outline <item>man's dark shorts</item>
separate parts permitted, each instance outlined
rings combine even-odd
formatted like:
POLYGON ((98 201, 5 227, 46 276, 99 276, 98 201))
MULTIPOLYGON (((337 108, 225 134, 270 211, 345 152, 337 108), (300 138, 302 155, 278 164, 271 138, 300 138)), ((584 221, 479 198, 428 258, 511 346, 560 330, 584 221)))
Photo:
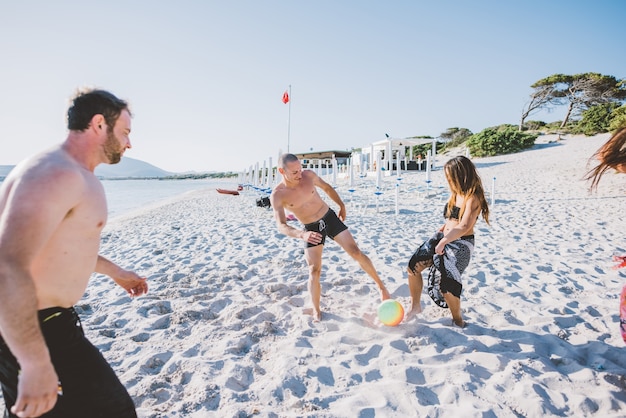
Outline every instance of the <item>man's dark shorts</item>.
POLYGON ((322 233, 322 241, 318 244, 312 244, 308 242, 305 242, 305 248, 314 247, 320 245, 324 245, 326 236, 327 236, 333 239, 340 233, 346 230, 347 226, 339 219, 334 211, 330 207, 326 214, 318 221, 304 225, 305 231, 312 231, 322 233))
MULTIPOLYGON (((133 418, 137 417, 134 404, 128 393, 98 349, 86 339, 78 316, 74 309, 56 307, 39 311, 39 322, 62 388, 62 395, 58 396, 56 405, 51 411, 41 416, 41 418, 133 418)), ((19 366, 15 358, 2 338, 0 338, 0 377, 5 405, 4 417, 17 417, 7 411, 15 403, 16 397, 19 366)))

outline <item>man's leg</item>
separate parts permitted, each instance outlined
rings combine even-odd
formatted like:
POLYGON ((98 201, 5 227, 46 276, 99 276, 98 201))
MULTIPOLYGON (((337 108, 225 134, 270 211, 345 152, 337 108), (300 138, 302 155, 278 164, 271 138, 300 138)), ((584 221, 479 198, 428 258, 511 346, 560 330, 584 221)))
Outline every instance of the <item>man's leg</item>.
POLYGON ((52 418, 112 418, 137 418, 133 401, 109 364, 97 348, 86 339, 77 315, 66 310, 62 310, 62 315, 42 324, 42 330, 47 343, 52 361, 59 377, 63 392, 52 411, 43 416, 52 418))
POLYGON ((350 256, 358 262, 360 266, 376 283, 378 285, 381 298, 381 302, 387 299, 390 299, 390 295, 378 274, 371 260, 363 253, 362 253, 349 230, 344 230, 333 238, 350 256))
POLYGON ((322 262, 323 245, 319 245, 314 247, 309 247, 305 249, 305 257, 309 270, 308 288, 310 295, 314 311, 313 314, 314 318, 319 321, 322 316, 320 307, 321 291, 321 285, 320 281, 322 262))

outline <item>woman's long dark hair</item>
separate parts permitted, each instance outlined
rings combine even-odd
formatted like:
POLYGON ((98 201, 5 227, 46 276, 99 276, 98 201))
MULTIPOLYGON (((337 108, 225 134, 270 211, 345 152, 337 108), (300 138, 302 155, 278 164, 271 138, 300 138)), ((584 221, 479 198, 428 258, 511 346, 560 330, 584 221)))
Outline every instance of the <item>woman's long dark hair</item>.
POLYGON ((617 169, 618 166, 622 165, 626 165, 626 126, 617 130, 605 144, 592 155, 589 161, 596 159, 601 162, 595 167, 588 171, 584 179, 587 180, 592 180, 590 188, 592 191, 596 189, 601 178, 610 168, 617 169))
MULTIPOLYGON (((488 225, 489 223, 489 208, 484 194, 484 190, 481 179, 474 165, 470 159, 464 156, 457 156, 447 161, 444 165, 444 171, 450 187, 451 195, 449 200, 447 213, 452 213, 452 208, 455 204, 457 195, 464 196, 466 200, 472 196, 476 196, 480 203, 482 216, 488 225)), ((462 218, 465 206, 460 210, 459 219, 462 218)))

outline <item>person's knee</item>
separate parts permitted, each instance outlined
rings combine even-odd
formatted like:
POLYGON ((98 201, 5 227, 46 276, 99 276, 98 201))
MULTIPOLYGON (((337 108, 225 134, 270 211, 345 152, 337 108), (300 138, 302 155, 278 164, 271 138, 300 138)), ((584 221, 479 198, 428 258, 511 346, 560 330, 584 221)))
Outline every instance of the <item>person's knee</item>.
POLYGON ((319 264, 313 264, 309 265, 309 275, 311 279, 315 279, 319 280, 319 278, 321 274, 321 265, 319 264))
POLYGON ((421 261, 417 262, 412 266, 410 264, 408 268, 409 274, 413 273, 414 275, 421 274, 421 272, 427 268, 432 266, 433 264, 432 260, 428 260, 424 261, 421 261), (413 270, 410 268, 413 267, 413 270))
POLYGON ((416 276, 421 273, 424 269, 424 267, 418 263, 417 263, 413 266, 411 266, 407 267, 407 271, 410 277, 411 276, 416 276))

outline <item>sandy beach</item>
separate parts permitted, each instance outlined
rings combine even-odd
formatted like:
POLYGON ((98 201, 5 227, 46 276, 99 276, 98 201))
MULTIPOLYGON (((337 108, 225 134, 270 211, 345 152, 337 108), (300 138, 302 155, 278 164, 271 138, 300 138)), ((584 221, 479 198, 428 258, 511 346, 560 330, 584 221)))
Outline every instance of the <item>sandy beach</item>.
MULTIPOLYGON (((271 211, 254 205, 259 193, 249 190, 239 196, 221 195, 212 190, 192 193, 167 204, 112 219, 103 232, 101 254, 149 278, 150 294, 131 300, 107 278, 95 274, 78 308, 87 334, 113 366, 136 403, 140 417, 465 417, 626 417, 626 350, 619 331, 619 293, 626 280, 626 270, 612 270, 612 254, 626 254, 626 176, 608 172, 596 193, 590 193, 583 177, 588 158, 609 136, 591 137, 541 137, 533 149, 510 155, 473 159, 489 193, 496 182, 491 227, 481 219, 477 224, 475 256, 464 276, 462 305, 467 328, 452 327, 449 310, 437 307, 424 292, 422 315, 392 328, 377 320, 378 293, 372 280, 332 241, 325 246, 322 286, 323 322, 316 323, 305 312, 308 307, 307 271, 301 242, 278 234, 271 211)), ((384 194, 375 196, 374 178, 358 178, 351 193, 344 175, 335 184, 348 209, 347 223, 361 249, 369 255, 393 297, 408 308, 410 301, 405 269, 412 252, 441 225, 446 186, 441 166, 447 157, 439 156, 428 197, 424 173, 405 173, 384 177, 384 194), (396 187, 399 195, 397 216, 395 204, 396 187)))

